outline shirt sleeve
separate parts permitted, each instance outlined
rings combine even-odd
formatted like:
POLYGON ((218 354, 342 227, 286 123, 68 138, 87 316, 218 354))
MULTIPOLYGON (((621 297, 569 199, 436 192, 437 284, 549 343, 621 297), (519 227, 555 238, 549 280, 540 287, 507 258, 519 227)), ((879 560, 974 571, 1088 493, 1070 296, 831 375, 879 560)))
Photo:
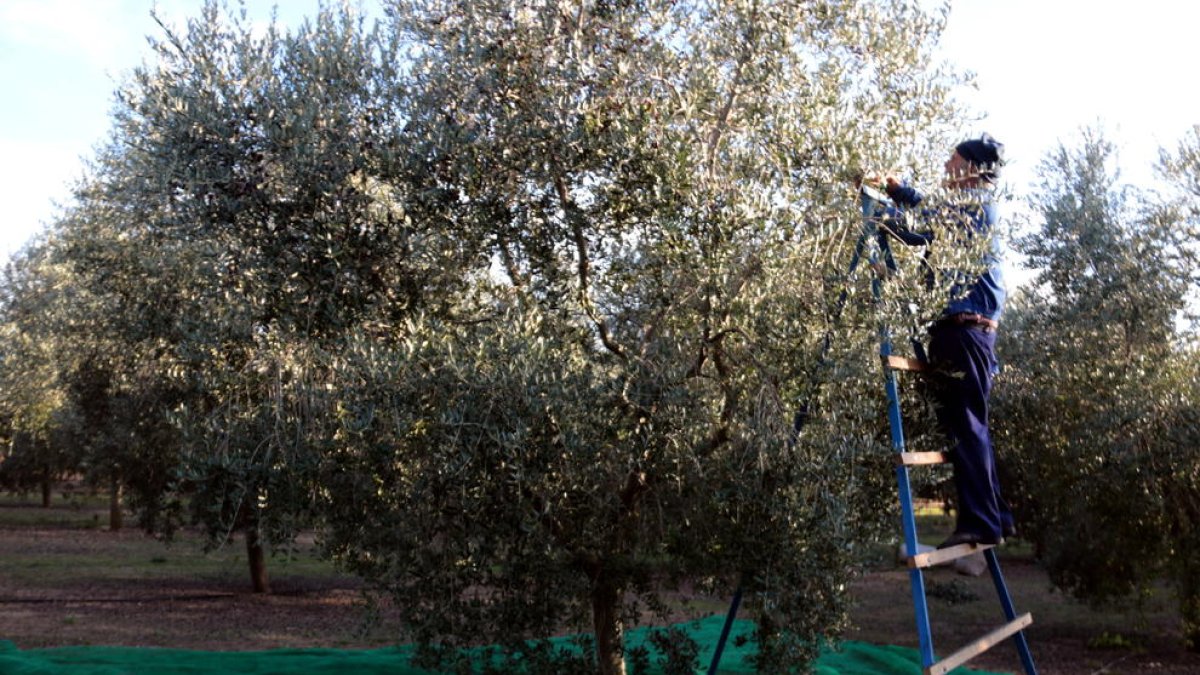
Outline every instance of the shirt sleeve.
POLYGON ((917 209, 923 200, 921 193, 914 188, 904 185, 892 185, 886 190, 895 205, 887 207, 884 211, 881 218, 881 224, 890 235, 909 246, 927 246, 935 239, 934 234, 931 230, 915 231, 907 227, 906 220, 906 213, 911 209, 917 209))

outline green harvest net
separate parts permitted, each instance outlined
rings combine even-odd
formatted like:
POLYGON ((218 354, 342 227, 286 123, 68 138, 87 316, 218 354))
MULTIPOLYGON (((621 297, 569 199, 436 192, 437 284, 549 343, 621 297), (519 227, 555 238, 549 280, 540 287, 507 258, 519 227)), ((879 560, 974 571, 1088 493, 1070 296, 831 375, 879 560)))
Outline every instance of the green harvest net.
MULTIPOLYGON (((410 665, 413 648, 405 647, 367 650, 295 649, 249 652, 215 652, 173 649, 124 647, 71 647, 19 650, 10 642, 0 641, 0 675, 57 675, 70 674, 109 675, 141 673, 192 675, 225 673, 286 674, 346 674, 431 675, 429 671, 410 665)), ((815 666, 816 675, 919 675, 922 671, 918 653, 913 649, 847 641, 835 650, 824 650, 815 666)), ((753 641, 736 639, 753 631, 753 622, 740 620, 735 625, 722 659, 720 673, 754 673, 748 659, 753 654, 753 641)), ((720 615, 681 625, 701 647, 699 673, 705 673, 724 621, 720 615)), ((628 649, 644 646, 650 652, 652 665, 658 662, 658 652, 648 640, 649 629, 636 629, 626 636, 628 649)), ((990 675, 960 667, 954 674, 990 675)), ((570 648, 570 638, 557 638, 564 650, 570 648)), ((653 665, 648 672, 655 674, 662 672, 653 665)))

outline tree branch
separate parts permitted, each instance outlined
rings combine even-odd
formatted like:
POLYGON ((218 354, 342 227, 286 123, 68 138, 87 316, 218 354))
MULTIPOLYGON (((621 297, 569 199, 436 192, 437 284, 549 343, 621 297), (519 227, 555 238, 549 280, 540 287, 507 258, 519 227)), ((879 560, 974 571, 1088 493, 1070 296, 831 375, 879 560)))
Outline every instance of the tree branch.
POLYGON ((627 360, 627 356, 621 346, 613 340, 606 324, 597 312, 590 296, 590 262, 585 234, 582 223, 582 215, 570 196, 565 183, 561 177, 556 175, 554 181, 556 191, 566 213, 577 252, 577 273, 579 281, 579 300, 584 311, 596 327, 602 343, 609 351, 623 360, 627 360))
POLYGON ((734 105, 739 93, 744 69, 756 50, 757 32, 753 23, 757 19, 759 6, 755 1, 750 18, 750 25, 748 29, 748 44, 737 63, 728 97, 718 116, 715 124, 709 136, 706 161, 708 174, 711 176, 715 169, 717 148, 726 128, 734 105))
POLYGON ((504 235, 497 236, 497 242, 503 265, 514 287, 519 288, 524 288, 527 284, 525 277, 521 272, 514 256, 510 248, 510 243, 504 235))

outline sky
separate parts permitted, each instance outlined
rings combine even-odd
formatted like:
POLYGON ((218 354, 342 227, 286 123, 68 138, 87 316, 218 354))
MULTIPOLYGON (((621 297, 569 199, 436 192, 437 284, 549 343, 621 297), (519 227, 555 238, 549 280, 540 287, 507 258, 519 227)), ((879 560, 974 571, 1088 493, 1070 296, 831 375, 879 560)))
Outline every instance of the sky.
MULTIPOLYGON (((942 57, 960 69, 975 73, 977 86, 960 97, 987 118, 963 129, 970 134, 986 131, 1005 143, 1009 162, 1006 182, 1017 197, 1028 190, 1041 158, 1060 143, 1074 143, 1084 126, 1102 127, 1121 152, 1123 176, 1134 183, 1148 181, 1159 146, 1174 147, 1192 125, 1200 122, 1200 90, 1186 73, 1194 59, 1195 26, 1200 25, 1200 3, 1166 0, 1131 2, 1087 2, 1080 0, 956 0, 942 42, 942 57)), ((70 184, 82 174, 84 163, 108 132, 112 94, 122 76, 150 56, 146 35, 162 36, 150 13, 154 6, 167 23, 176 25, 199 12, 204 0, 0 0, 0 146, 0 261, 9 257, 56 216, 56 206, 68 198, 70 184)), ((283 0, 277 14, 281 25, 294 26, 315 13, 320 0, 283 0)), ((245 0, 249 18, 266 23, 276 0, 245 0)), ((940 0, 921 0, 934 7, 940 0)))

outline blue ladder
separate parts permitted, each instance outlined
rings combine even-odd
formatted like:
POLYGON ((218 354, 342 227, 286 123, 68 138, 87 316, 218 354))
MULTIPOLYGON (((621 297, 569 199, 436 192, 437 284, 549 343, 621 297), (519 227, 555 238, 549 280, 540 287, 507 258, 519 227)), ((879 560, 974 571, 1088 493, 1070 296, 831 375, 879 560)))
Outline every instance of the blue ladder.
MULTIPOLYGON (((941 452, 906 452, 896 371, 928 372, 920 344, 914 341, 917 360, 894 355, 891 337, 885 325, 880 327, 880 356, 884 371, 889 423, 893 449, 896 453, 896 470, 907 558, 923 671, 927 675, 943 675, 1010 637, 1014 640, 1026 674, 1033 675, 1037 673, 1023 629, 1033 623, 1030 613, 1017 616, 1002 574, 994 546, 964 544, 920 554, 914 506, 910 484, 909 467, 943 464, 949 461, 947 455, 941 452), (923 570, 936 565, 980 552, 984 554, 1006 619, 1006 623, 940 660, 936 660, 932 639, 923 570)), ((877 191, 866 188, 861 193, 864 228, 861 240, 879 229, 876 224, 885 202, 877 191)), ((888 269, 895 270, 896 266, 885 236, 878 236, 878 248, 888 269)), ((877 301, 882 295, 882 278, 877 274, 871 284, 877 301)))

